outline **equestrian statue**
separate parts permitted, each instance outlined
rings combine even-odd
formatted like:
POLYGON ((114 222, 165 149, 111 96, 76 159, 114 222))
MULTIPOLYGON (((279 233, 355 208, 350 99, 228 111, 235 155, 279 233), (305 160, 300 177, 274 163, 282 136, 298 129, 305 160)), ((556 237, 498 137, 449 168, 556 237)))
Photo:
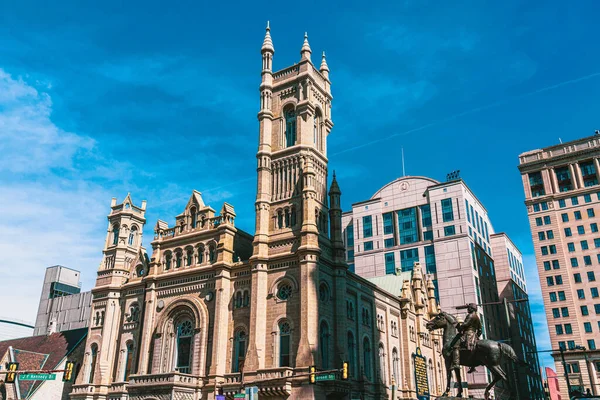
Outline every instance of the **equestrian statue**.
POLYGON ((443 348, 442 352, 445 361, 447 380, 447 387, 442 397, 449 396, 452 371, 455 371, 456 380, 458 384, 458 392, 456 397, 461 398, 463 391, 460 370, 461 365, 470 367, 469 373, 474 372, 477 366, 485 366, 493 374, 493 379, 485 390, 485 399, 488 400, 490 390, 498 381, 503 380, 508 383, 507 377, 500 364, 504 357, 520 365, 528 365, 525 361, 519 359, 512 347, 507 344, 487 339, 479 340, 482 326, 477 310, 477 305, 470 302, 467 306, 468 314, 463 323, 459 323, 453 315, 440 311, 436 317, 426 324, 426 328, 430 331, 439 329, 443 329, 443 348))

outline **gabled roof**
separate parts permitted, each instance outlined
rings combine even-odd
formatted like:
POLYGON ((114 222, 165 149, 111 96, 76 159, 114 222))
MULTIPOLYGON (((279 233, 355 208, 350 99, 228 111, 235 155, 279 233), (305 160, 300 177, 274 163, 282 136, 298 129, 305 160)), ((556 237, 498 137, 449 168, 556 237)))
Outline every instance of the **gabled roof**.
MULTIPOLYGON (((50 335, 44 335, 20 338, 0 342, 0 359, 5 358, 10 346, 12 346, 15 358, 15 362, 19 362, 19 370, 30 370, 53 369, 66 357, 86 338, 88 328, 82 328, 68 331, 54 333, 50 335)), ((19 381, 19 387, 22 398, 25 398, 42 384, 44 381, 19 381)))

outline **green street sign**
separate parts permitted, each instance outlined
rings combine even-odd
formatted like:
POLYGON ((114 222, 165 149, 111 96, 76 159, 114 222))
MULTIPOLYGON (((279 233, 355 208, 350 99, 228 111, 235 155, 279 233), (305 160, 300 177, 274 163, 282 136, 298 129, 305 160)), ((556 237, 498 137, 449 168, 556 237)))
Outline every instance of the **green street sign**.
POLYGON ((235 394, 234 397, 236 399, 245 399, 246 397, 246 395, 242 393, 238 393, 240 394, 235 394))
POLYGON ((56 374, 48 373, 28 373, 24 374, 20 374, 18 378, 19 380, 26 381, 47 380, 55 380, 56 378, 56 374))
POLYGON ((315 380, 316 382, 323 381, 331 381, 336 380, 336 374, 334 373, 331 373, 327 374, 317 375, 315 376, 315 380))

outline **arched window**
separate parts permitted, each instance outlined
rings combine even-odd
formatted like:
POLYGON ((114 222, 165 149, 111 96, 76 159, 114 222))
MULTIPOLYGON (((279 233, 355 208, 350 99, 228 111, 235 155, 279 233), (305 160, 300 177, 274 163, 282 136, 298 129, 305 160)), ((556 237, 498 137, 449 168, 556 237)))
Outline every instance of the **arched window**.
POLYGON ((190 266, 192 265, 193 257, 193 249, 189 248, 186 253, 186 266, 190 266))
POLYGON ((97 360, 98 347, 95 343, 91 345, 90 364, 88 383, 93 383, 95 372, 97 360))
POLYGON ((321 351, 322 369, 329 369, 329 331, 327 323, 323 320, 320 327, 320 343, 321 351))
POLYGON ((214 263, 216 260, 216 253, 214 245, 210 245, 209 250, 209 261, 210 263, 214 263))
POLYGON ((238 291, 236 294, 235 307, 236 308, 238 308, 242 307, 242 293, 238 291))
POLYGON ((289 209, 286 208, 285 211, 285 227, 289 227, 290 225, 290 214, 289 209))
POLYGON ((113 232, 113 245, 117 245, 118 244, 119 234, 120 229, 118 224, 115 224, 113 227, 112 234, 113 232))
POLYGON ((378 375, 380 382, 384 383, 385 384, 386 383, 385 374, 386 376, 385 361, 384 346, 380 342, 378 352, 379 360, 378 375))
POLYGON ((176 261, 175 266, 176 268, 180 268, 182 264, 182 255, 181 251, 178 251, 176 254, 176 261))
POLYGON ((319 298, 321 302, 326 302, 329 300, 330 296, 329 289, 326 283, 321 283, 319 287, 319 298))
POLYGON ((290 217, 291 221, 291 225, 292 227, 296 225, 297 221, 297 215, 295 207, 292 207, 291 211, 291 215, 290 217))
POLYGON ((291 285, 287 282, 282 282, 278 287, 277 293, 277 297, 281 300, 288 300, 291 295, 293 291, 293 289, 291 285))
POLYGON ((140 310, 138 305, 136 304, 135 304, 130 307, 130 311, 128 321, 131 322, 136 322, 139 320, 139 316, 140 310))
POLYGON ((172 256, 172 255, 169 251, 165 256, 165 270, 169 270, 171 268, 172 256))
POLYGON ((235 333, 234 340, 232 371, 235 373, 240 372, 243 368, 243 363, 245 358, 246 350, 246 339, 247 341, 246 333, 240 329, 235 333))
POLYGON ((193 331, 193 326, 190 320, 187 319, 180 322, 177 326, 177 342, 176 365, 176 371, 183 373, 190 373, 191 359, 191 351, 193 331))
POLYGON ((249 290, 248 292, 247 290, 243 292, 243 307, 248 307, 249 305, 250 298, 249 295, 249 290))
POLYGON ((129 341, 126 345, 126 356, 125 360, 124 377, 124 381, 128 381, 129 377, 132 371, 133 361, 133 343, 129 341))
POLYGON ((100 318, 100 325, 103 325, 105 316, 105 311, 101 311, 100 318))
POLYGON ((203 246, 199 246, 197 252, 198 264, 202 264, 204 261, 204 252, 205 250, 203 246))
POLYGON ((279 324, 279 353, 279 367, 289 367, 291 366, 290 362, 291 336, 290 337, 291 329, 289 323, 286 321, 281 321, 279 324))
POLYGON ((322 123, 321 122, 322 118, 321 113, 319 109, 317 109, 315 113, 314 118, 313 129, 314 143, 317 148, 317 149, 322 150, 322 131, 321 127, 322 123))
POLYGON ((363 345, 363 357, 364 373, 367 379, 371 380, 372 377, 371 372, 372 374, 371 367, 371 349, 370 342, 368 338, 364 338, 363 345))
POLYGON ((394 348, 392 352, 392 363, 393 367, 392 369, 393 375, 396 385, 399 383, 399 378, 398 371, 399 364, 398 366, 399 361, 398 352, 396 348, 394 348))
POLYGON ((139 264, 136 268, 136 276, 139 277, 143 277, 145 275, 145 271, 143 265, 139 264))
POLYGON ((283 228, 283 212, 280 210, 279 209, 277 216, 277 221, 278 227, 279 229, 283 228))
POLYGON ((137 233, 137 227, 135 226, 134 225, 131 229, 128 240, 128 245, 130 246, 134 246, 135 244, 135 240, 137 233))
POLYGON ((191 229, 196 228, 197 222, 197 212, 195 207, 193 207, 190 209, 191 219, 191 229))
POLYGON ((285 130, 285 147, 289 147, 294 145, 296 141, 296 117, 295 112, 291 107, 285 111, 285 123, 286 121, 285 130))
POLYGON ((348 359, 350 366, 350 374, 351 376, 355 376, 356 366, 356 350, 354 338, 353 334, 350 332, 348 332, 347 337, 348 355, 348 359))

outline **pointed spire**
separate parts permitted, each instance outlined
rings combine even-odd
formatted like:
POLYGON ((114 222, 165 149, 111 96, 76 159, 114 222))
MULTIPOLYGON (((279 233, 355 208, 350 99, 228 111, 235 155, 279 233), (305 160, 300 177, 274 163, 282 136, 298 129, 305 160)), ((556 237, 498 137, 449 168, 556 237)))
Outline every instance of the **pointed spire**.
POLYGON ((325 76, 325 70, 328 74, 329 71, 329 68, 327 64, 326 58, 325 51, 323 51, 322 56, 322 61, 320 67, 320 72, 324 74, 325 76))
POLYGON ((274 53, 274 48, 270 33, 270 24, 268 20, 267 23, 266 32, 265 36, 261 50, 261 52, 265 52, 270 51, 268 52, 274 53))
POLYGON ((330 196, 333 195, 341 195, 341 191, 338 184, 336 177, 335 170, 333 173, 333 177, 329 192, 330 196))
POLYGON ((306 32, 305 31, 304 37, 304 41, 303 45, 301 49, 301 55, 302 59, 306 59, 310 60, 310 56, 312 52, 308 41, 308 36, 306 32))

